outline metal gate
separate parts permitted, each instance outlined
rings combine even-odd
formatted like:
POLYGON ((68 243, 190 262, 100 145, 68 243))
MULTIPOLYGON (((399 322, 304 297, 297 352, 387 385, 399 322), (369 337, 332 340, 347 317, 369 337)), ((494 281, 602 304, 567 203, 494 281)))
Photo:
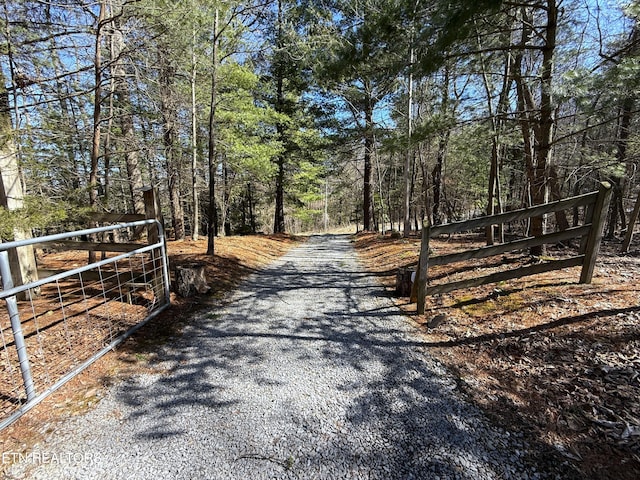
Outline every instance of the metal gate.
POLYGON ((0 244, 0 274, 2 278, 0 297, 6 308, 0 315, 0 429, 6 427, 47 396, 124 340, 153 317, 169 306, 169 281, 165 239, 161 223, 156 220, 150 219, 0 244), (33 245, 46 249, 47 245, 65 245, 65 250, 72 250, 75 241, 80 246, 83 240, 99 234, 122 232, 146 227, 154 233, 148 237, 154 244, 114 244, 117 253, 104 254, 101 260, 80 266, 77 253, 56 257, 57 264, 64 269, 37 281, 14 287, 9 259, 10 250, 33 245))

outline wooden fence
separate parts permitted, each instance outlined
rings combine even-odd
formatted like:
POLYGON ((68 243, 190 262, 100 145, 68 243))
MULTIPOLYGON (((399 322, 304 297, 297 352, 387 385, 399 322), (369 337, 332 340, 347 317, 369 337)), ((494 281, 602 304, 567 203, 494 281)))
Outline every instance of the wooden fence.
POLYGON ((422 315, 425 311, 426 296, 460 289, 473 287, 581 265, 580 283, 591 283, 596 259, 602 237, 602 233, 611 196, 611 186, 607 183, 602 183, 598 191, 520 210, 432 227, 426 224, 423 228, 420 255, 411 300, 417 303, 417 312, 422 315), (431 238, 443 234, 452 234, 531 218, 581 206, 586 207, 585 221, 583 225, 570 228, 566 230, 504 243, 441 256, 429 257, 429 243, 431 238), (444 265, 471 259, 484 258, 547 244, 551 244, 569 240, 580 237, 581 241, 577 255, 565 259, 545 261, 541 263, 479 277, 441 284, 427 288, 429 266, 444 265))
MULTIPOLYGON (((56 251, 87 251, 91 253, 102 252, 129 253, 142 247, 140 243, 102 242, 95 239, 85 240, 64 240, 34 244, 34 248, 43 248, 56 251)), ((162 217, 155 189, 148 188, 143 191, 146 214, 102 213, 98 212, 89 214, 89 221, 93 227, 101 223, 112 224, 134 222, 151 219, 157 220, 162 223, 162 217)), ((114 283, 126 285, 130 288, 143 288, 147 286, 158 293, 163 295, 162 280, 159 276, 139 271, 127 271, 113 274, 114 283)), ((159 242, 159 234, 157 224, 152 224, 146 227, 139 227, 133 236, 138 238, 146 229, 147 237, 147 244, 152 245, 159 242)), ((44 278, 60 273, 62 271, 38 268, 38 278, 44 278)), ((159 251, 155 251, 151 253, 153 260, 152 271, 158 272, 161 257, 159 251)), ((102 275, 98 272, 84 272, 84 278, 97 281, 102 279, 102 275)), ((90 257, 88 262, 92 264, 94 260, 90 257)), ((165 301, 164 297, 160 299, 161 303, 165 301)))

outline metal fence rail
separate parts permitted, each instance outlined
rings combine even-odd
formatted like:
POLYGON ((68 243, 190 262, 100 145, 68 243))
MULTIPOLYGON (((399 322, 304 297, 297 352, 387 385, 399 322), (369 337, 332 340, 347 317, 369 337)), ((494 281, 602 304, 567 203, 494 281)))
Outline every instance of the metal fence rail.
POLYGON ((169 280, 165 240, 161 223, 151 219, 0 244, 0 274, 2 278, 0 297, 6 307, 0 314, 0 428, 6 427, 47 396, 125 339, 169 305, 169 280), (145 226, 158 229, 158 241, 149 245, 141 244, 129 252, 109 256, 87 265, 78 266, 78 253, 58 255, 57 260, 65 264, 64 270, 28 284, 14 287, 10 267, 8 250, 36 244, 41 247, 74 237, 83 238, 101 233, 145 226))

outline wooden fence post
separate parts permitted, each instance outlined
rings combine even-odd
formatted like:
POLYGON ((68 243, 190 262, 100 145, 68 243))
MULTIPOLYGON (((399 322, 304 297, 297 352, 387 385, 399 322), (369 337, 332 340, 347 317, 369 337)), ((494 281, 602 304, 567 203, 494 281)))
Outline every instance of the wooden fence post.
MULTIPOLYGON (((162 224, 162 217, 155 189, 152 187, 148 187, 143 190, 143 197, 145 205, 146 219, 154 219, 160 221, 162 224)), ((148 242, 150 244, 157 243, 159 240, 159 234, 157 225, 153 224, 147 228, 148 242)))
POLYGON ((591 222, 591 228, 585 246, 585 255, 580 278, 580 283, 590 283, 592 278, 599 248, 601 243, 605 222, 612 193, 611 185, 607 182, 602 182, 600 186, 597 198, 593 208, 593 212, 591 222))
MULTIPOLYGON (((428 268, 430 232, 430 225, 428 220, 423 223, 421 242, 421 246, 418 266, 416 272, 416 276, 413 290, 417 298, 417 314, 424 314, 425 310, 428 268)), ((414 301, 412 297, 411 301, 414 301)))
MULTIPOLYGON (((163 304, 167 301, 164 285, 162 271, 163 270, 161 260, 162 253, 161 249, 156 249, 152 251, 153 265, 153 277, 151 281, 154 294, 160 303, 163 304)), ((153 187, 148 187, 143 190, 143 196, 145 207, 146 217, 149 219, 156 219, 163 225, 163 220, 157 196, 156 191, 153 187)), ((149 245, 158 243, 160 239, 157 224, 148 225, 147 232, 147 239, 149 245)))

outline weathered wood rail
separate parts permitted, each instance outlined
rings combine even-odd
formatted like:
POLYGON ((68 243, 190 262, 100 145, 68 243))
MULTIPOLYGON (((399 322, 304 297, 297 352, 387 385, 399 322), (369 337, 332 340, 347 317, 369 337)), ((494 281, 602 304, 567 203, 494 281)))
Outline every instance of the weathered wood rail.
MULTIPOLYGON (((33 244, 35 248, 45 248, 56 251, 70 251, 111 252, 125 253, 133 251, 141 247, 141 243, 103 242, 95 240, 60 240, 58 241, 33 244)), ((112 224, 134 222, 150 219, 155 219, 162 222, 162 218, 157 198, 157 194, 154 189, 150 188, 143 191, 146 214, 112 213, 95 212, 89 214, 89 220, 90 224, 107 223, 112 224)), ((157 228, 154 224, 146 228, 147 232, 147 243, 151 244, 156 243, 158 239, 157 228)), ((145 230, 145 227, 139 227, 134 235, 136 237, 145 230)))
MULTIPOLYGON (((60 240, 34 243, 34 248, 44 248, 55 251, 80 251, 126 253, 133 252, 147 245, 157 244, 159 240, 158 228, 155 223, 147 226, 138 227, 133 236, 137 237, 146 230, 147 236, 146 243, 134 243, 102 242, 94 239, 84 240, 60 240)), ((146 214, 114 213, 97 212, 89 214, 89 220, 91 224, 105 223, 118 224, 141 221, 151 219, 157 220, 162 224, 162 217, 155 189, 147 188, 143 192, 146 214)), ((126 272, 103 272, 93 271, 83 272, 83 278, 87 280, 102 281, 109 280, 118 285, 125 285, 132 288, 141 287, 147 284, 154 292, 163 292, 162 279, 157 275, 150 275, 142 271, 131 270, 126 272)), ((161 254, 159 249, 149 253, 152 257, 151 270, 157 272, 160 267, 161 254)), ((66 271, 38 268, 38 278, 46 278, 66 271)), ((160 300, 164 302, 164 297, 160 300)))
POLYGON ((596 260, 602 237, 602 233, 611 196, 611 186, 607 183, 602 183, 597 191, 549 203, 495 215, 476 218, 470 220, 434 226, 427 225, 423 226, 419 261, 411 298, 411 302, 417 302, 417 310, 419 314, 424 314, 427 295, 450 292, 450 291, 504 281, 575 266, 582 265, 580 283, 591 283, 596 260), (584 225, 535 237, 530 237, 492 246, 488 246, 447 255, 429 257, 429 239, 442 234, 453 234, 530 218, 581 206, 587 207, 584 225), (537 246, 565 241, 579 237, 581 241, 577 255, 561 260, 551 260, 537 264, 469 279, 441 284, 427 288, 429 266, 444 265, 471 259, 485 258, 505 253, 527 249, 537 246))

